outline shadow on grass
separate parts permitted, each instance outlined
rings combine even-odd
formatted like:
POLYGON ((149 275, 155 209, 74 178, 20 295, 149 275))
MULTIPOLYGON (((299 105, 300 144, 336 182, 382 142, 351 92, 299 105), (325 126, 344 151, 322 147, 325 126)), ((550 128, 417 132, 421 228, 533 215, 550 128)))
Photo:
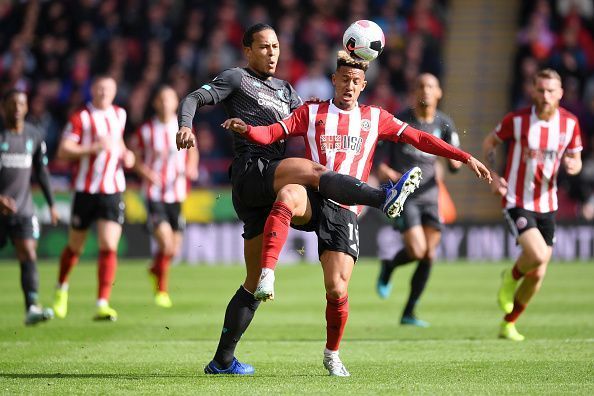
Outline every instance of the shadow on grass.
POLYGON ((151 373, 141 374, 127 374, 105 373, 0 373, 0 378, 15 379, 57 379, 61 378, 70 379, 130 379, 163 378, 193 378, 197 376, 193 374, 181 375, 183 374, 155 374, 151 373))
MULTIPOLYGON (((150 373, 142 374, 126 374, 104 373, 0 373, 0 379, 76 379, 109 379, 132 380, 143 380, 153 378, 176 378, 193 379, 202 377, 217 378, 241 378, 268 377, 275 378, 280 376, 269 374, 257 374, 254 376, 230 375, 209 375, 200 373, 192 374, 154 374, 150 373)), ((310 374, 305 373, 303 374, 294 374, 288 375, 290 377, 313 377, 322 376, 327 377, 327 374, 322 375, 310 374)), ((287 377, 287 374, 282 376, 287 377)))

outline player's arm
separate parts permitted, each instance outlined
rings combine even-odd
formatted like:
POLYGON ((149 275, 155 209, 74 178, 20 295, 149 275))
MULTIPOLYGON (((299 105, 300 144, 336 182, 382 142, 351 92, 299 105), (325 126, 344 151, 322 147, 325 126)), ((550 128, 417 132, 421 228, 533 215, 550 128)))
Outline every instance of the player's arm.
POLYGON ((401 132, 399 137, 400 141, 412 145, 422 151, 439 156, 462 162, 468 166, 479 178, 486 179, 490 182, 492 181, 490 173, 486 166, 468 153, 455 147, 436 137, 431 134, 421 131, 410 126, 406 126, 406 128, 401 132))
POLYGON ((36 150, 33 155, 33 173, 41 189, 50 211, 51 221, 52 225, 56 225, 59 219, 59 215, 55 207, 55 203, 50 183, 50 177, 48 167, 47 169, 48 159, 46 153, 46 144, 40 137, 40 142, 38 145, 36 150))
POLYGON ((130 147, 134 154, 136 159, 133 167, 132 168, 138 176, 152 184, 159 184, 161 181, 160 177, 157 173, 153 171, 145 164, 143 160, 144 154, 142 134, 142 130, 145 126, 141 126, 134 134, 130 139, 129 142, 130 147))
MULTIPOLYGON (((446 124, 445 127, 445 132, 443 140, 455 147, 460 148, 460 139, 456 128, 453 120, 446 116, 445 117, 446 124)), ((448 169, 451 173, 455 173, 459 171, 463 164, 461 161, 451 159, 447 159, 448 169)))
POLYGON ((128 149, 125 143, 123 138, 121 138, 119 142, 120 146, 120 152, 121 154, 120 159, 122 160, 124 167, 129 168, 127 169, 133 168, 136 162, 136 156, 134 152, 128 149))
POLYGON ((250 140, 258 144, 267 145, 290 136, 300 136, 307 132, 309 121, 309 109, 307 104, 299 107, 285 119, 271 125, 265 126, 252 126, 247 124, 242 120, 238 118, 232 118, 227 120, 221 124, 222 127, 244 135, 250 140))
POLYGON ((497 126, 494 131, 485 137, 482 146, 482 153, 483 157, 490 169, 493 178, 493 182, 491 185, 491 191, 495 194, 503 196, 507 193, 508 184, 504 177, 500 176, 496 171, 497 167, 497 147, 506 139, 510 139, 512 136, 512 118, 508 115, 503 119, 502 123, 497 126))
POLYGON ((578 122, 576 122, 570 143, 568 144, 567 148, 563 157, 563 165, 566 171, 570 175, 577 175, 581 171, 582 167, 581 152, 583 149, 581 135, 581 130, 578 122))
POLYGON ((178 109, 178 120, 179 130, 176 136, 177 149, 195 147, 195 137, 192 130, 193 120, 197 109, 206 105, 212 105, 220 102, 227 98, 234 90, 241 86, 241 73, 236 69, 230 69, 223 72, 210 82, 201 86, 200 88, 192 92, 182 99, 178 109))
POLYGON ((81 144, 82 128, 80 118, 75 114, 70 119, 64 130, 63 134, 57 153, 58 158, 68 160, 77 160, 83 157, 97 154, 108 149, 108 144, 107 140, 102 138, 90 144, 86 145, 81 144))
POLYGON ((273 143, 286 137, 284 129, 279 122, 268 126, 259 126, 255 127, 247 124, 239 118, 229 118, 220 125, 224 128, 243 135, 253 142, 263 145, 267 145, 273 143))
POLYGON ((197 147, 193 147, 188 150, 187 154, 186 167, 186 175, 189 180, 194 181, 198 180, 199 176, 199 151, 197 147))

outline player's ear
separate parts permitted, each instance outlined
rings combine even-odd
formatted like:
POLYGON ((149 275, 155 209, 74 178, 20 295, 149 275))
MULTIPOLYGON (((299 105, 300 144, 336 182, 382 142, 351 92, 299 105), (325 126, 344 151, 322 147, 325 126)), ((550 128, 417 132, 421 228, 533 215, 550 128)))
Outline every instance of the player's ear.
POLYGON ((333 73, 331 76, 332 85, 335 86, 336 86, 336 73, 333 73))
POLYGON ((361 91, 362 91, 366 88, 367 82, 366 80, 363 80, 362 85, 361 91))

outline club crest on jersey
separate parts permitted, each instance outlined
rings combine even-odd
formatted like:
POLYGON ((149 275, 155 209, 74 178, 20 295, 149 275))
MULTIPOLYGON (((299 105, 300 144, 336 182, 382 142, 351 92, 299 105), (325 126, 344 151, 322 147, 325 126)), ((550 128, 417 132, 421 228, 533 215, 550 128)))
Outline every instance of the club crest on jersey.
POLYGON ((290 97, 289 90, 286 88, 282 89, 280 89, 276 91, 277 94, 280 99, 284 101, 290 101, 290 97))
POLYGON ((7 142, 3 142, 0 146, 0 150, 3 151, 8 151, 9 149, 9 143, 7 142))
POLYGON ((361 136, 337 135, 320 135, 320 145, 321 151, 328 153, 329 152, 354 152, 355 154, 359 154, 361 149, 363 140, 361 136))
POLYGON ((26 150, 28 153, 32 153, 33 149, 33 141, 30 139, 29 138, 26 142, 26 150))
POLYGON ((361 122, 361 130, 364 131, 369 131, 371 127, 371 121, 368 119, 362 119, 361 122))
POLYGON ((442 130, 440 128, 436 128, 434 129, 432 134, 435 136, 439 138, 441 138, 442 134, 442 130))
POLYGON ((262 85, 259 81, 255 81, 255 79, 252 83, 253 86, 257 88, 261 88, 262 86, 262 85))

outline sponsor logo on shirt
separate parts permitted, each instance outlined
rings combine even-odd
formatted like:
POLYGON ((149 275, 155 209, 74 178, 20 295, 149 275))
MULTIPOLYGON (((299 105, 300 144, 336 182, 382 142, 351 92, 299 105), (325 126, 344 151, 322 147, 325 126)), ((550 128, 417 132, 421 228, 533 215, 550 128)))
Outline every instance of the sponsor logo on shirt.
POLYGON ((359 136, 337 135, 320 135, 320 144, 322 152, 354 152, 355 154, 359 154, 362 146, 363 138, 359 136))
POLYGON ((263 92, 258 92, 258 104, 261 106, 269 107, 274 109, 283 115, 287 115, 290 113, 288 104, 280 101, 279 99, 273 96, 263 92))
POLYGON ((0 156, 0 162, 3 168, 19 168, 21 169, 26 168, 30 168, 32 163, 32 158, 31 154, 27 153, 2 153, 0 156))
POLYGON ((535 160, 539 163, 542 163, 548 160, 554 160, 557 155, 557 151, 555 150, 530 149, 528 149, 523 152, 522 161, 526 162, 530 160, 535 160))

